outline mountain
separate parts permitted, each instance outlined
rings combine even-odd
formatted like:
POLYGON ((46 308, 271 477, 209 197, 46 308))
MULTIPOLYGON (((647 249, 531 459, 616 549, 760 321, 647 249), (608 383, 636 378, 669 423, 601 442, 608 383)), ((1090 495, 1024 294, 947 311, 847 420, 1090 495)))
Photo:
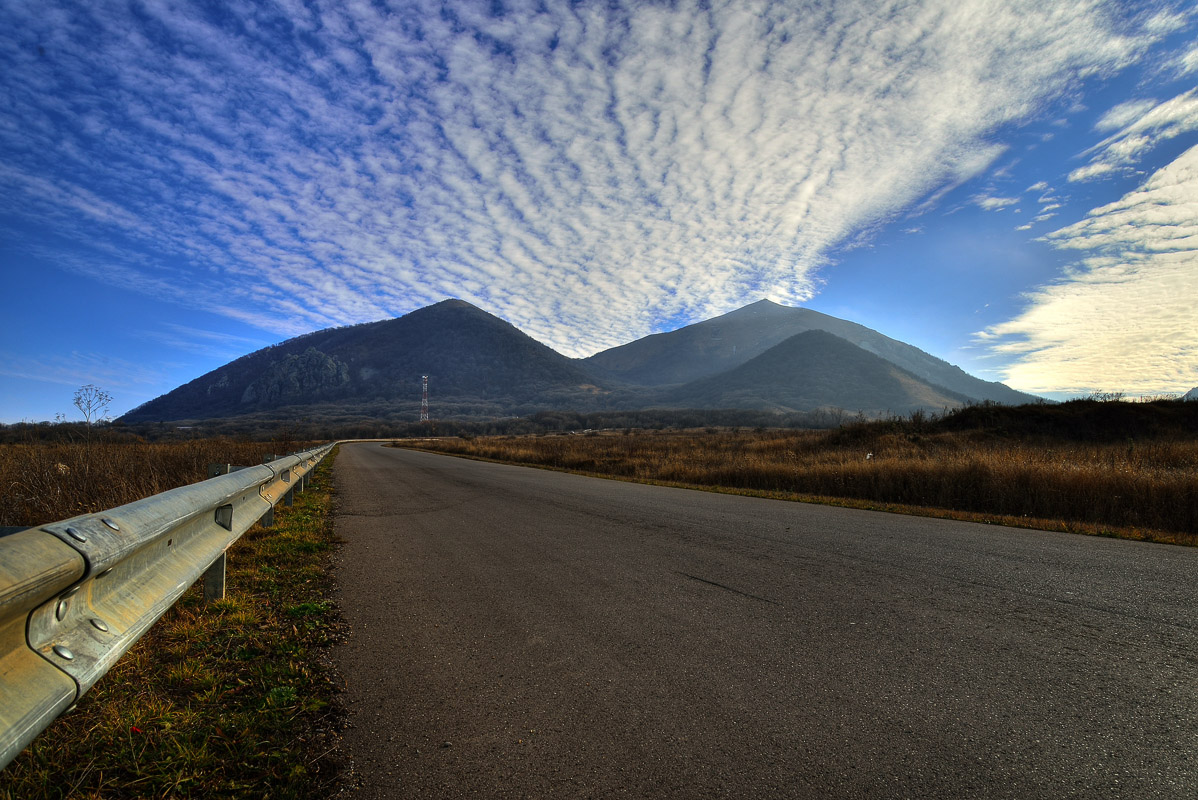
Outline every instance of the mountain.
POLYGON ((915 347, 893 339, 864 326, 807 309, 784 306, 766 299, 721 316, 666 333, 656 334, 598 353, 581 361, 583 366, 601 378, 633 385, 659 386, 685 383, 716 374, 743 364, 796 334, 811 330, 826 331, 894 364, 927 382, 977 401, 987 400, 1007 404, 1034 402, 1038 398, 1012 389, 1000 383, 984 381, 915 347))
POLYGON ((410 410, 419 405, 422 375, 429 375, 430 391, 438 398, 468 399, 502 409, 518 403, 567 402, 594 392, 593 379, 572 360, 533 339, 506 322, 462 300, 447 300, 394 319, 302 335, 238 359, 137 408, 122 417, 125 422, 217 418, 319 403, 373 407, 373 413, 403 405, 410 410))
POLYGON ((586 359, 569 359, 526 335, 507 322, 461 300, 446 300, 398 318, 306 334, 241 357, 127 413, 121 420, 128 423, 214 419, 292 420, 415 419, 419 410, 422 375, 428 375, 432 415, 440 418, 521 415, 541 410, 586 411, 644 409, 649 407, 805 411, 829 407, 876 413, 902 413, 918 407, 936 410, 984 399, 1015 404, 1033 399, 1002 385, 983 382, 926 353, 864 327, 815 312, 762 301, 717 318, 614 348, 586 359))
POLYGON ((749 408, 782 411, 801 411, 833 407, 873 414, 909 412, 917 408, 942 409, 966 404, 970 398, 931 384, 910 372, 842 338, 822 330, 810 330, 792 336, 738 366, 714 376, 697 379, 667 393, 666 398, 673 406, 693 408, 749 408))
POLYGON ((1195 387, 1182 396, 1181 400, 1192 401, 1198 401, 1198 387, 1195 387))

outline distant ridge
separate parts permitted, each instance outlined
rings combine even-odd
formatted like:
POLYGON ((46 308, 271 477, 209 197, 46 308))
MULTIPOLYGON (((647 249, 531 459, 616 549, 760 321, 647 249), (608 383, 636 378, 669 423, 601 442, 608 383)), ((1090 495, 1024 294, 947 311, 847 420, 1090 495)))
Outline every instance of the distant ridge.
POLYGON ((778 411, 800 411, 834 407, 873 414, 905 414, 917 408, 945 409, 968 403, 969 398, 929 383, 896 365, 824 330, 810 330, 795 335, 731 370, 688 383, 666 396, 678 406, 701 408, 767 408, 778 411))
POLYGON ((1012 389, 1004 384, 984 381, 915 347, 893 339, 864 326, 809 309, 784 306, 768 300, 762 300, 729 313, 667 333, 655 334, 596 354, 582 361, 583 365, 600 375, 613 380, 642 385, 681 384, 730 369, 746 362, 792 336, 810 330, 822 330, 835 335, 906 370, 923 380, 973 400, 1017 404, 1032 402, 1039 398, 1012 389))

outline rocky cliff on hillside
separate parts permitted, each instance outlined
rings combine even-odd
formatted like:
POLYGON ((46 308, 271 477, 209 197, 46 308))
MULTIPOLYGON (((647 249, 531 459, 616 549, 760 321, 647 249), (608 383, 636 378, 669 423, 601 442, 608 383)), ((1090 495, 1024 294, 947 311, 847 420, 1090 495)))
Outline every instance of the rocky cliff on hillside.
POLYGON ((297 355, 291 354, 273 363, 255 380, 246 387, 241 398, 241 404, 250 407, 254 407, 291 404, 321 399, 335 395, 337 390, 349 384, 349 368, 345 363, 310 346, 304 353, 297 355))

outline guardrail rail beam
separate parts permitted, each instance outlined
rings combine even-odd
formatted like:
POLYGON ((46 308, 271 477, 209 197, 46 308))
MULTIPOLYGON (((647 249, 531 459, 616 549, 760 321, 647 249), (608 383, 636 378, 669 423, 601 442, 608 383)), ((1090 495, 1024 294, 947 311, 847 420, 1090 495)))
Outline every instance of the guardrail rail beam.
POLYGON ((258 521, 271 525, 275 503, 291 496, 298 484, 335 446, 331 444, 248 468, 211 465, 209 479, 96 514, 89 514, 0 537, 0 770, 65 710, 75 703, 196 581, 202 578, 206 602, 224 597, 226 549, 258 521))

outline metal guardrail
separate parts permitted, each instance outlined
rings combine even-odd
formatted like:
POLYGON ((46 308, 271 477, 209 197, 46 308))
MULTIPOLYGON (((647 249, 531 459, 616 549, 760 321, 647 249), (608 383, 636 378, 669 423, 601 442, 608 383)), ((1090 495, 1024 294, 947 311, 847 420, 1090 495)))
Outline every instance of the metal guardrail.
POLYGON ((224 597, 225 550, 260 519, 270 525, 276 502, 290 503, 293 492, 304 487, 309 473, 335 445, 331 444, 166 492, 113 509, 0 536, 0 770, 57 717, 79 700, 200 576, 204 577, 206 599, 224 597))

